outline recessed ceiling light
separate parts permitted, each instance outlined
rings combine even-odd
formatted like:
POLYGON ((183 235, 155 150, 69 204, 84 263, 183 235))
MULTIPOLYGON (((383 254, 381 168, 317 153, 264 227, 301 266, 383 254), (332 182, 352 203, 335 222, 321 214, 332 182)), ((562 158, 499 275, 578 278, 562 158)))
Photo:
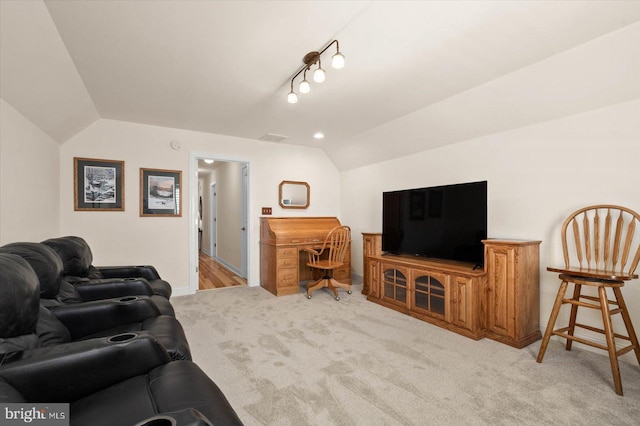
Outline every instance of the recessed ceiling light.
POLYGON ((212 159, 204 159, 204 162, 208 164, 210 164, 214 163, 214 160, 212 159))
POLYGON ((316 139, 322 139, 324 138, 324 134, 320 132, 317 132, 312 136, 316 139))

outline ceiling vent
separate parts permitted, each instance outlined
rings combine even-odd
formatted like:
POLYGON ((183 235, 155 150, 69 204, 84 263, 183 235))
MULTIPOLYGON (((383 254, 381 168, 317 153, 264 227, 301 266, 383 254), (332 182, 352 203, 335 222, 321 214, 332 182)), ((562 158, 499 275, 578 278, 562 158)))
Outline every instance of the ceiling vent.
POLYGON ((288 138, 287 136, 271 133, 266 133, 266 134, 260 137, 259 140, 271 142, 280 142, 288 138))

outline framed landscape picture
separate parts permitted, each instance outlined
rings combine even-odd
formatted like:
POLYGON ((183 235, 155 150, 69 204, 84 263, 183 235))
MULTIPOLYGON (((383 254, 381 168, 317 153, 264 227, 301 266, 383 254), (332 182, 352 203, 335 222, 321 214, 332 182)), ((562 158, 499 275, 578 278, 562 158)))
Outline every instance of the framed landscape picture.
POLYGON ((154 216, 179 217, 182 215, 181 202, 181 171, 177 170, 167 170, 140 168, 140 216, 154 216))
POLYGON ((106 160, 74 157, 74 210, 79 211, 124 211, 124 161, 106 160))

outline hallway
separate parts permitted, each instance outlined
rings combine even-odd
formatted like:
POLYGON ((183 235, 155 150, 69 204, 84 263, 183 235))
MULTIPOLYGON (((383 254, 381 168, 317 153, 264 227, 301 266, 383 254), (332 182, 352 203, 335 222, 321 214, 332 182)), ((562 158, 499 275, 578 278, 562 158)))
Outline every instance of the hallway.
POLYGON ((204 290, 228 287, 237 286, 247 286, 247 280, 237 275, 222 265, 212 258, 200 251, 199 254, 199 290, 204 290))

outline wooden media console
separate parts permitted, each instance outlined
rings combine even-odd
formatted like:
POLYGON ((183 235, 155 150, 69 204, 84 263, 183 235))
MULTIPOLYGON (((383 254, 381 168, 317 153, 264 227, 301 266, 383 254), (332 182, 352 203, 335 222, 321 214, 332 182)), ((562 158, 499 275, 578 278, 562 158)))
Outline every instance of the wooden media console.
POLYGON ((381 248, 381 233, 363 233, 364 275, 363 291, 368 300, 458 333, 474 339, 487 337, 515 347, 521 348, 541 338, 539 327, 539 241, 485 240, 485 269, 474 268, 473 264, 445 260, 383 254, 381 248))

